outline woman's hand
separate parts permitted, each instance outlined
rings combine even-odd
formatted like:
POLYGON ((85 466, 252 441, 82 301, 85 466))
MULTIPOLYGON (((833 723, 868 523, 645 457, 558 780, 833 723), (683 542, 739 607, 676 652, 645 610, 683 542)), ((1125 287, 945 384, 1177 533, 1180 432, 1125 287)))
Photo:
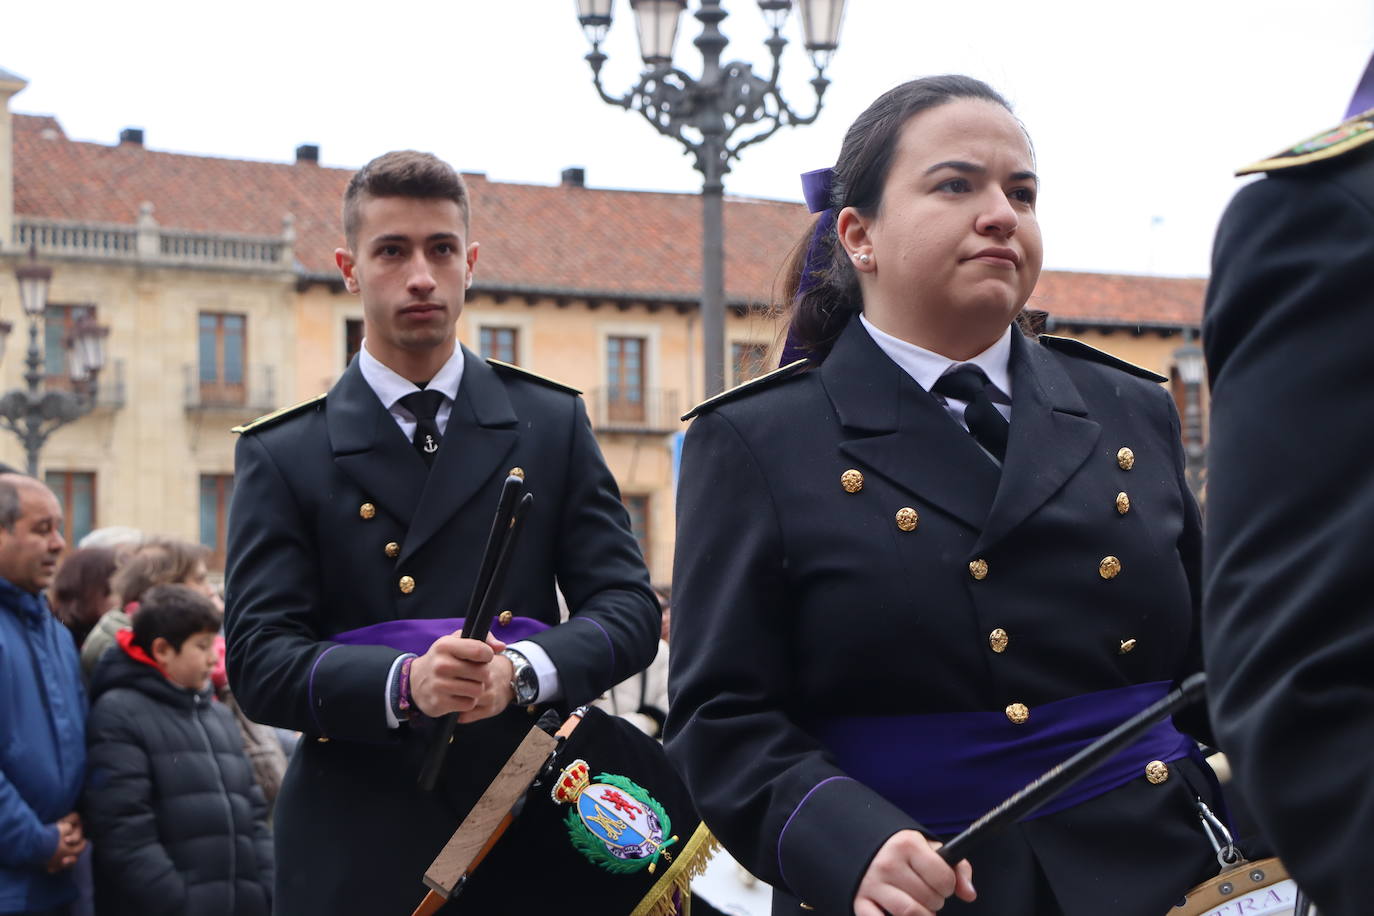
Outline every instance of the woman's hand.
POLYGON ((854 916, 930 916, 942 908, 946 899, 953 894, 965 902, 972 902, 976 895, 971 879, 971 865, 964 859, 952 868, 934 851, 941 845, 912 830, 903 830, 890 837, 878 851, 863 877, 854 901, 854 916))

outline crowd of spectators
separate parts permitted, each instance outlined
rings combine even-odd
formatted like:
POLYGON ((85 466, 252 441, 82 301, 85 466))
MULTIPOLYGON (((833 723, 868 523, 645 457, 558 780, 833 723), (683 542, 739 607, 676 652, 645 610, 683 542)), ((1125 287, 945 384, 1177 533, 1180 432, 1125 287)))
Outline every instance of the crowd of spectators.
POLYGON ((0 916, 119 916, 124 913, 265 916, 271 911, 272 861, 269 808, 281 783, 293 737, 249 721, 239 708, 224 676, 223 599, 207 568, 208 550, 196 544, 121 527, 95 530, 71 550, 63 537, 62 510, 54 494, 38 480, 0 468, 0 916))

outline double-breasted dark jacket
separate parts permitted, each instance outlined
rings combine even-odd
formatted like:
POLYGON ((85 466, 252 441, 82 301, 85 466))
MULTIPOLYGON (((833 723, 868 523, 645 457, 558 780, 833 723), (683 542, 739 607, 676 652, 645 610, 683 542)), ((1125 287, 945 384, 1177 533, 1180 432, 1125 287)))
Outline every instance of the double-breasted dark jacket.
MULTIPOLYGON (((1071 341, 1035 341, 1012 335, 1013 404, 1005 466, 999 469, 939 402, 885 355, 855 319, 820 366, 786 372, 703 406, 686 436, 680 482, 667 746, 709 826, 746 867, 775 886, 774 913, 797 912, 798 898, 821 913, 848 913, 861 878, 877 849, 897 830, 923 827, 924 813, 905 810, 851 774, 875 761, 902 763, 903 715, 980 714, 995 738, 1035 734, 1038 710, 1068 698, 1176 680, 1200 668, 1196 613, 1199 518, 1185 481, 1177 415, 1167 391, 1107 356, 1071 341)), ((1124 784, 1081 804, 1015 826, 972 855, 977 904, 949 900, 945 912, 1159 916, 1189 887, 1217 872, 1212 850, 1198 827, 1192 785, 1208 793, 1200 764, 1176 758, 1147 777, 1149 757, 1127 763, 1124 784)), ((951 774, 913 767, 903 778, 938 797, 951 774)), ((1010 776, 988 794, 994 804, 1023 784, 1010 776)))
MULTIPOLYGON (((545 650, 558 671, 564 706, 581 705, 648 664, 656 648, 660 614, 619 493, 593 438, 582 400, 573 392, 510 367, 488 365, 466 350, 463 378, 434 465, 428 469, 352 362, 328 396, 247 429, 238 442, 228 544, 227 597, 228 671, 236 696, 251 719, 305 733, 284 780, 275 815, 278 911, 289 915, 409 913, 424 895, 421 877, 462 817, 533 722, 523 708, 457 730, 437 792, 421 792, 416 777, 431 732, 424 724, 387 728, 387 680, 399 650, 381 645, 339 645, 331 636, 389 620, 462 617, 466 610, 503 481, 518 466, 533 497, 505 587, 502 608, 551 626, 531 638, 545 650), (555 582, 572 612, 560 625, 555 582)), ((489 889, 509 880, 499 855, 484 865, 480 883, 489 889)))
POLYGON ((1374 565, 1368 557, 1374 526, 1374 469, 1369 462, 1374 389, 1374 110, 1244 171, 1269 172, 1237 193, 1218 228, 1203 334, 1212 386, 1204 624, 1206 655, 1218 741, 1232 763, 1237 787, 1278 854, 1324 915, 1341 916, 1372 911, 1368 874, 1374 866, 1374 780, 1369 765, 1374 746, 1374 565))

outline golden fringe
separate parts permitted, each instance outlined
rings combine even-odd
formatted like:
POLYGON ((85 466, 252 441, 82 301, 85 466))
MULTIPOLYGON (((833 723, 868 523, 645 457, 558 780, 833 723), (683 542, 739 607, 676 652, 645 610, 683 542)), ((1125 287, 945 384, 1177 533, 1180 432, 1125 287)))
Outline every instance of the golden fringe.
POLYGON ((704 873, 711 857, 719 848, 719 844, 705 823, 701 823, 687 842, 677 854, 670 867, 666 870, 629 916, 686 916, 690 911, 690 885, 692 880, 704 873), (676 910, 674 903, 674 892, 681 892, 683 905, 681 913, 676 910))

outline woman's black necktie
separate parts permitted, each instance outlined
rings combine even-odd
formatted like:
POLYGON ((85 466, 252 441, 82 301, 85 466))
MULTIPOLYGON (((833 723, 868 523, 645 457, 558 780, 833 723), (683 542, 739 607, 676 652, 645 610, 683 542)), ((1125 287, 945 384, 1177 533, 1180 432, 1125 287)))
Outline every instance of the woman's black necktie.
POLYGON ((399 399, 399 403, 416 417, 416 426, 412 440, 413 445, 427 464, 431 464, 442 438, 437 426, 436 416, 446 397, 441 391, 430 389, 422 389, 406 395, 399 399))
POLYGON ((974 366, 963 366, 939 378, 931 390, 936 394, 966 402, 964 418, 970 433, 978 443, 1000 462, 1004 461, 1008 441, 1009 423, 989 397, 988 389, 992 386, 982 370, 974 366))

